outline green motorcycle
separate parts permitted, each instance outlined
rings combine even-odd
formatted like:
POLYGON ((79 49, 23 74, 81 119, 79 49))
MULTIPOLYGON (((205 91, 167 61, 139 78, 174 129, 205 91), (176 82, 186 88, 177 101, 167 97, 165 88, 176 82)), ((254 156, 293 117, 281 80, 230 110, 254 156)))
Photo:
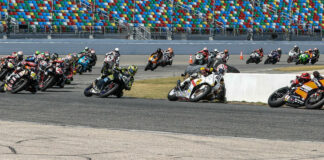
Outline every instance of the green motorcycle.
POLYGON ((309 55, 305 53, 303 53, 299 55, 298 60, 296 63, 296 65, 301 64, 302 64, 306 65, 309 61, 309 55))

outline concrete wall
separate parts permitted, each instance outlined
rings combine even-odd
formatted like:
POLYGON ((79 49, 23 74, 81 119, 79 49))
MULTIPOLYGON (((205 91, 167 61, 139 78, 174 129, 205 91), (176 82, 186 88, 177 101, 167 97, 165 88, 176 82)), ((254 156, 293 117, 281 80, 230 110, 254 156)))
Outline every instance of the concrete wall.
POLYGON ((241 73, 239 74, 229 73, 224 76, 226 91, 226 96, 228 101, 237 101, 256 102, 260 102, 267 103, 268 97, 276 90, 282 87, 289 86, 291 80, 295 79, 296 74, 259 74, 241 73))

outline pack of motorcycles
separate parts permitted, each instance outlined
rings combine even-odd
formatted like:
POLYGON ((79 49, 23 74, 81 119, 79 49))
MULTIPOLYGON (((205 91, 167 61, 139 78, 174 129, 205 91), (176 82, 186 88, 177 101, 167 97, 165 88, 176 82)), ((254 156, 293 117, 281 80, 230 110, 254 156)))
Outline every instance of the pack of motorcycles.
MULTIPOLYGON (((310 57, 307 53, 300 51, 300 53, 298 53, 292 50, 290 50, 288 54, 287 63, 290 63, 295 62, 296 65, 300 64, 304 64, 305 65, 309 63, 311 64, 315 64, 319 59, 319 55, 310 57)), ((273 52, 272 50, 267 56, 266 61, 265 59, 264 64, 275 64, 280 61, 280 56, 276 55, 277 54, 272 54, 273 52)), ((261 62, 263 57, 259 57, 261 56, 257 53, 256 52, 252 52, 246 62, 246 64, 252 63, 256 63, 257 64, 261 62)))
POLYGON ((1 60, 0 69, 0 92, 4 92, 17 93, 25 90, 29 91, 34 94, 38 90, 45 91, 49 88, 55 86, 59 86, 60 88, 64 88, 65 84, 70 84, 73 79, 73 75, 76 73, 82 74, 84 72, 91 71, 92 66, 94 66, 96 62, 96 58, 86 55, 78 58, 73 58, 69 61, 61 60, 50 61, 42 59, 38 59, 34 57, 27 57, 29 58, 33 58, 33 63, 28 61, 27 59, 22 62, 27 65, 18 66, 18 65, 14 58, 7 58, 1 60))
MULTIPOLYGON (((73 79, 73 74, 77 73, 81 74, 88 71, 95 65, 96 61, 87 56, 73 59, 68 65, 63 61, 56 63, 49 63, 45 61, 38 61, 35 71, 28 67, 21 69, 17 72, 17 67, 12 59, 5 59, 1 61, 0 68, 0 81, 4 82, 0 86, 0 92, 4 92, 17 93, 24 90, 30 91, 32 93, 36 93, 36 89, 43 91, 56 85, 63 89, 65 84, 69 84, 73 79)), ((195 54, 195 62, 189 65, 182 76, 184 77, 184 82, 178 80, 175 87, 169 92, 167 97, 171 101, 187 101, 196 102, 202 100, 212 101, 216 99, 221 102, 226 102, 225 94, 226 90, 223 77, 225 72, 219 73, 217 68, 225 68, 224 71, 238 73, 240 72, 235 68, 226 64, 228 58, 221 57, 217 54, 211 53, 206 61, 200 54, 195 54), (198 74, 201 67, 208 68, 215 68, 215 71, 207 75, 198 74)), ((270 95, 268 101, 269 107, 279 107, 285 104, 289 106, 296 107, 305 106, 310 109, 318 109, 322 107, 324 103, 324 79, 320 79, 314 78, 314 79, 302 85, 298 86, 293 85, 289 87, 280 88, 270 95), (297 96, 302 97, 297 100, 297 96)), ((100 97, 106 97, 111 95, 115 95, 122 98, 125 87, 130 81, 132 77, 122 74, 122 72, 115 70, 114 80, 112 80, 99 90, 96 86, 97 80, 88 86, 84 91, 85 96, 89 96, 96 95, 100 97)), ((164 62, 159 62, 153 54, 148 60, 148 66, 155 68, 158 66, 172 65, 172 59, 163 59, 164 62)), ((289 56, 293 56, 296 54, 289 53, 289 56)))

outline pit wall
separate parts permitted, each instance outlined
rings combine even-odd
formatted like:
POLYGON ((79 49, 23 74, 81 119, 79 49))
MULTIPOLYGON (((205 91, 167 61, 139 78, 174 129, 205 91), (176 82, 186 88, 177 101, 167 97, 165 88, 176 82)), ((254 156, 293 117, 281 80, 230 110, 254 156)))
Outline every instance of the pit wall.
POLYGON ((224 78, 226 89, 226 93, 227 101, 237 101, 254 102, 258 102, 267 103, 269 96, 276 90, 282 87, 289 86, 291 80, 295 79, 297 74, 265 74, 243 73, 236 74, 232 73, 227 73, 224 78))

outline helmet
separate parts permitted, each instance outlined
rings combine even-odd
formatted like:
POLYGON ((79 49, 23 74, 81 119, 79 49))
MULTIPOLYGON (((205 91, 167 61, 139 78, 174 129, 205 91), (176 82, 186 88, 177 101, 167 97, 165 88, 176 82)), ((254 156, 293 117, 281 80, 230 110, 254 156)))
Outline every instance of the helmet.
POLYGON ((314 77, 316 78, 320 77, 320 73, 318 71, 314 71, 313 74, 314 77))
POLYGON ((168 48, 168 52, 173 52, 173 49, 172 48, 168 48))
POLYGON ((95 50, 91 50, 91 53, 94 54, 95 52, 95 50))
POLYGON ((50 53, 46 52, 44 54, 45 58, 49 58, 48 59, 50 58, 50 53))
POLYGON ((203 51, 208 51, 208 49, 209 48, 205 47, 204 46, 203 51))
POLYGON ((206 68, 205 67, 201 67, 200 69, 200 73, 203 75, 206 75, 206 68))
POLYGON ((280 48, 276 49, 279 51, 282 49, 280 48))
POLYGON ((214 52, 218 52, 218 48, 217 50, 215 47, 214 52))
POLYGON ((87 51, 89 50, 89 47, 86 46, 84 50, 87 51))
POLYGON ((19 60, 23 60, 23 56, 24 56, 22 51, 18 51, 20 52, 17 52, 17 59, 19 60))
POLYGON ((221 64, 217 66, 216 70, 219 74, 223 74, 224 75, 227 71, 227 66, 223 65, 225 64, 221 64))
POLYGON ((260 52, 259 48, 258 50, 257 48, 256 52, 260 52))
POLYGON ((305 80, 310 80, 311 78, 310 74, 308 73, 302 73, 300 77, 301 78, 305 80))
POLYGON ((296 45, 294 45, 294 48, 298 48, 298 46, 296 45))
POLYGON ((138 68, 136 67, 138 66, 132 65, 131 65, 127 68, 130 75, 133 76, 136 74, 138 68))
POLYGON ((38 59, 40 60, 44 60, 45 59, 45 55, 41 54, 42 55, 39 55, 38 59))
POLYGON ((318 48, 314 48, 314 51, 318 51, 318 48))
POLYGON ((162 52, 162 50, 163 49, 159 48, 158 47, 157 52, 162 52))
POLYGON ((39 55, 40 53, 40 51, 35 51, 35 55, 39 55))
POLYGON ((54 60, 58 58, 59 57, 57 53, 54 53, 51 57, 52 60, 54 60))
POLYGON ((263 52, 263 48, 258 49, 261 51, 259 52, 263 52))
POLYGON ((115 48, 114 50, 115 52, 119 52, 119 48, 115 48))
POLYGON ((224 53, 228 53, 228 50, 226 49, 225 48, 224 53))

